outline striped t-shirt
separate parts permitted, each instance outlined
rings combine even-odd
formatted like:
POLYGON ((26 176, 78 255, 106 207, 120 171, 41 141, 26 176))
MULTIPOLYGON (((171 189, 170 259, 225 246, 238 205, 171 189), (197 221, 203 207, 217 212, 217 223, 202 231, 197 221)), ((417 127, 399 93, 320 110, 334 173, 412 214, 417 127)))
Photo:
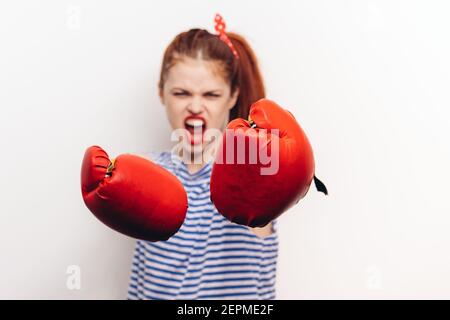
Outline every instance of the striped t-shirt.
POLYGON ((182 183, 188 195, 188 209, 185 221, 177 233, 166 241, 152 242, 137 240, 132 264, 131 277, 128 293, 128 299, 275 299, 275 284, 278 249, 277 221, 273 221, 272 234, 264 238, 260 238, 247 227, 230 222, 217 211, 210 199, 210 179, 212 162, 208 163, 195 173, 191 174, 181 159, 169 152, 149 155, 152 160, 174 174, 182 183))

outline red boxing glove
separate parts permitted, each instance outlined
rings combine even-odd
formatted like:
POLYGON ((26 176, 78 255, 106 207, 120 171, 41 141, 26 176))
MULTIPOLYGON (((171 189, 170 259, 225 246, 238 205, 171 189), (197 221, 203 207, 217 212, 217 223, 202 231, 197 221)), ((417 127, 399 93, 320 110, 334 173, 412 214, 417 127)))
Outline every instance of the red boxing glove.
POLYGON ((188 205, 186 193, 180 181, 168 171, 147 159, 136 155, 126 154, 118 156, 114 161, 110 161, 107 153, 101 148, 97 146, 92 146, 85 151, 81 172, 81 184, 82 194, 85 204, 96 217, 107 226, 125 235, 135 238, 150 241, 166 240, 178 231, 184 221, 188 205))
POLYGON ((235 119, 228 124, 221 147, 218 151, 212 171, 210 187, 211 199, 218 211, 230 221, 252 227, 261 227, 266 225, 292 206, 305 196, 313 179, 318 190, 327 194, 326 186, 314 176, 314 162, 313 151, 305 134, 291 113, 270 100, 262 99, 252 105, 250 109, 249 121, 242 119, 235 119))

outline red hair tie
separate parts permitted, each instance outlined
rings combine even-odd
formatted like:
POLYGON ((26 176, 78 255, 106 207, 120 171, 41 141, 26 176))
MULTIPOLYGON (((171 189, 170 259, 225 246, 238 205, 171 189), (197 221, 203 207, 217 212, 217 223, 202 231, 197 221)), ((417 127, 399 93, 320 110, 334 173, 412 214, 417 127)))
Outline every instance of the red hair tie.
POLYGON ((230 48, 236 58, 239 59, 238 53, 237 52, 231 41, 226 34, 225 29, 226 25, 221 15, 220 14, 216 14, 214 19, 215 23, 215 29, 218 34, 219 38, 230 48))

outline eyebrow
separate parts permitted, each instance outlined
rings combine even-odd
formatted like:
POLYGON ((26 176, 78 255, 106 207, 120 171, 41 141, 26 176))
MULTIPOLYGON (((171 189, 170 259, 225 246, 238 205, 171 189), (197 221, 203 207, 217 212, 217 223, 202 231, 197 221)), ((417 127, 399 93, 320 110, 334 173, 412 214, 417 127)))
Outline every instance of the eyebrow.
MULTIPOLYGON (((222 93, 222 89, 211 89, 213 90, 208 90, 204 92, 206 93, 214 92, 218 93, 222 93)), ((184 89, 180 87, 175 87, 171 89, 174 90, 178 90, 183 91, 190 92, 190 90, 184 89)))

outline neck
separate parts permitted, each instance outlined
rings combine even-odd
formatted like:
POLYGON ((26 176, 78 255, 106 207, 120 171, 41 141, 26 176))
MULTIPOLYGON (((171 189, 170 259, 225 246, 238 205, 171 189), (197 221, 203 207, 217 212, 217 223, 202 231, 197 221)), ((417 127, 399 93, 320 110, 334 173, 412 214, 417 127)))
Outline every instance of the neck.
POLYGON ((179 150, 181 151, 179 155, 182 159, 187 168, 189 173, 193 174, 200 170, 205 164, 206 163, 202 153, 198 154, 194 153, 188 153, 184 151, 186 150, 179 150))
POLYGON ((198 164, 196 163, 188 163, 190 164, 186 164, 187 170, 188 168, 189 173, 193 174, 199 171, 205 164, 205 163, 198 164))

